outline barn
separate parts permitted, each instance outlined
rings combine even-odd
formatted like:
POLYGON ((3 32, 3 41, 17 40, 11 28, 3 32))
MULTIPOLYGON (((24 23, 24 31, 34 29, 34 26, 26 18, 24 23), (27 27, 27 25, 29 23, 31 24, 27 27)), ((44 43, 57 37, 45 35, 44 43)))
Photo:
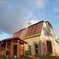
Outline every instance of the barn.
POLYGON ((25 54, 28 53, 26 54, 33 55, 42 56, 43 55, 48 56, 46 55, 51 55, 55 56, 56 54, 56 42, 55 44, 56 36, 54 30, 52 26, 49 21, 41 21, 39 22, 34 24, 27 27, 28 28, 21 29, 21 30, 14 33, 13 37, 18 37, 22 39, 28 43, 29 44, 25 44, 24 51, 25 49, 25 54))

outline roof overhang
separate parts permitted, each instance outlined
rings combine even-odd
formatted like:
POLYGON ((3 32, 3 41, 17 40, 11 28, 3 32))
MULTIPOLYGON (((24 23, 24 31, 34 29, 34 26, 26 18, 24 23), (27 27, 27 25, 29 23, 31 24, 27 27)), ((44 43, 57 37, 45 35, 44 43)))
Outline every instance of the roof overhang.
POLYGON ((11 38, 7 38, 0 41, 1 42, 10 42, 16 40, 20 40, 18 41, 25 43, 26 44, 28 43, 23 40, 17 37, 13 38, 15 37, 11 38))

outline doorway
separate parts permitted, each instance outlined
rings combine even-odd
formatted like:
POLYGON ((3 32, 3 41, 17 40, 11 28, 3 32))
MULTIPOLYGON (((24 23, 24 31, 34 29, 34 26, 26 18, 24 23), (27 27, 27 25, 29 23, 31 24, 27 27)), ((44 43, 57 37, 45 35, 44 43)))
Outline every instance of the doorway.
POLYGON ((35 55, 38 56, 38 44, 35 44, 35 55))
POLYGON ((47 46, 48 54, 50 55, 52 52, 52 42, 51 41, 47 41, 47 46))
POLYGON ((15 54, 13 54, 16 58, 17 54, 17 45, 14 45, 14 48, 13 53, 15 54))

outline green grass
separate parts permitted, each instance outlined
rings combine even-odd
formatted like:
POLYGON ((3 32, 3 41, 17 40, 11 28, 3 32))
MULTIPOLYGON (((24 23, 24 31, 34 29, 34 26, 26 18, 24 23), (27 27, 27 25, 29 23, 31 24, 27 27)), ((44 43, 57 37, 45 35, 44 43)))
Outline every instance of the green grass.
POLYGON ((11 58, 14 59, 38 59, 36 58, 25 56, 21 56, 23 57, 15 58, 11 58))
MULTIPOLYGON (((35 58, 27 56, 22 56, 18 58, 9 58, 12 59, 38 59, 36 58, 35 58)), ((6 57, 4 56, 0 56, 0 59, 6 59, 6 57)))
MULTIPOLYGON (((59 59, 59 56, 41 56, 37 57, 33 56, 21 56, 23 57, 15 58, 10 58, 13 59, 59 59)), ((0 59, 6 59, 6 57, 4 56, 0 56, 0 59)))
POLYGON ((0 59, 6 59, 6 57, 4 56, 0 56, 0 59))

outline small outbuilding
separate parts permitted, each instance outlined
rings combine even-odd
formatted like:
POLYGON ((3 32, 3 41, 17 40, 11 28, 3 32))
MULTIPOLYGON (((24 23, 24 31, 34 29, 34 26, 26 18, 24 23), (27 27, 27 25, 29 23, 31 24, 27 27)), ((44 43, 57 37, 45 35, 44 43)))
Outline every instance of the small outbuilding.
POLYGON ((19 38, 9 38, 5 39, 1 41, 0 42, 0 55, 6 55, 4 56, 9 55, 11 57, 18 57, 22 55, 24 55, 24 44, 28 44, 27 43, 19 38))

